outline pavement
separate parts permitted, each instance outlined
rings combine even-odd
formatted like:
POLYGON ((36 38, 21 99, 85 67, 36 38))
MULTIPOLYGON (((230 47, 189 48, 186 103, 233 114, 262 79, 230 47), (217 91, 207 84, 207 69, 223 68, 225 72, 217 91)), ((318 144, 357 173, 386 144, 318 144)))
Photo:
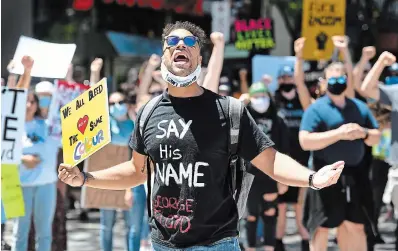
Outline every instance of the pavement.
MULTIPOLYGON (((73 211, 68 213, 67 231, 68 229, 68 250, 75 251, 100 251, 99 232, 100 228, 99 221, 99 212, 89 212, 89 218, 90 218, 88 222, 79 222, 77 212, 73 211)), ((294 217, 294 212, 288 212, 288 216, 286 236, 283 240, 286 246, 286 251, 299 251, 301 240, 299 235, 297 234, 294 217)), ((375 251, 391 251, 395 250, 393 242, 395 241, 394 232, 396 226, 393 221, 389 221, 379 220, 379 226, 383 239, 390 244, 377 245, 375 251)), ((114 228, 114 247, 113 251, 121 251, 126 250, 125 245, 123 220, 119 212, 117 222, 114 228)), ((9 243, 11 243, 12 226, 12 222, 11 220, 6 223, 5 240, 9 243)), ((336 245, 333 241, 330 241, 328 251, 337 251, 338 249, 336 245)), ((148 247, 146 250, 142 247, 141 251, 148 251, 148 247)), ((333 239, 333 234, 331 234, 330 239, 333 239)), ((381 219, 386 217, 382 215, 381 219)))

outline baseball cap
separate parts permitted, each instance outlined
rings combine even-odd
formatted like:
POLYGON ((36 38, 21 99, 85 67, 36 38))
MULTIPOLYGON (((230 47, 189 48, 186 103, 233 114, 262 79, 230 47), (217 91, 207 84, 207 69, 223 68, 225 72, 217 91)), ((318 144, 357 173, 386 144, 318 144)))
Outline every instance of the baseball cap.
POLYGON ((249 94, 252 95, 259 93, 266 93, 268 90, 265 84, 261 82, 257 82, 252 84, 249 90, 249 94))
POLYGON ((48 81, 42 81, 37 84, 36 84, 35 88, 35 92, 38 93, 48 93, 53 94, 54 90, 54 87, 52 83, 48 81))
POLYGON ((230 86, 227 84, 220 84, 219 87, 219 91, 222 92, 230 92, 231 90, 230 86))
POLYGON ((294 68, 292 66, 286 65, 282 67, 281 67, 278 72, 278 77, 285 76, 293 76, 294 72, 294 68))

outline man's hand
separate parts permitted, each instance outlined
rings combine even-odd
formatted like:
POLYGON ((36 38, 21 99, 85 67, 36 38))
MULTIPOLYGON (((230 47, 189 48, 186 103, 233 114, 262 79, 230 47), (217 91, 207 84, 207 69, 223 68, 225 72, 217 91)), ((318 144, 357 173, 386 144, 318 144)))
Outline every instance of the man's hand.
POLYGON ((26 71, 30 71, 32 69, 34 62, 33 58, 29 56, 23 56, 21 62, 24 67, 25 72, 26 71))
POLYGON ((84 177, 82 173, 80 172, 79 168, 75 166, 73 167, 69 165, 61 163, 59 167, 58 172, 58 178, 63 182, 73 187, 78 187, 82 185, 84 181, 84 177))
POLYGON ((93 62, 91 64, 90 68, 91 72, 100 72, 102 68, 103 64, 103 60, 100 58, 95 58, 93 62))
POLYGON ((298 39, 294 42, 294 49, 296 57, 300 59, 302 58, 303 51, 304 45, 306 38, 302 37, 298 39))
POLYGON ((131 187, 130 189, 126 189, 124 199, 125 203, 128 207, 132 207, 133 205, 133 194, 131 190, 131 187))
POLYGON ((348 47, 348 37, 346 36, 333 36, 332 39, 334 46, 340 50, 347 49, 348 47))
POLYGON ((326 166, 321 169, 317 172, 316 173, 313 178, 313 185, 317 188, 321 189, 337 183, 338 180, 343 170, 344 166, 344 161, 338 161, 331 165, 326 166))
POLYGON ((39 157, 34 155, 23 155, 21 161, 22 159, 22 162, 27 168, 32 169, 36 167, 41 161, 39 157))
POLYGON ((239 70, 239 74, 241 81, 242 79, 246 80, 247 78, 248 71, 247 70, 242 68, 242 69, 239 70))
POLYGON ((157 55, 156 54, 152 54, 148 62, 148 66, 152 67, 152 69, 155 69, 160 66, 161 62, 161 58, 157 55))
POLYGON ((239 101, 243 102, 246 106, 250 101, 250 95, 247 93, 245 93, 241 95, 239 99, 239 101))
POLYGON ((371 60, 376 54, 376 48, 373 46, 367 46, 362 49, 362 58, 366 60, 367 61, 371 60))
POLYGON ((365 130, 362 127, 355 123, 350 123, 342 125, 338 128, 341 140, 355 140, 363 138, 365 138, 366 134, 365 130))
POLYGON ((387 51, 385 51, 380 55, 379 60, 381 60, 385 66, 390 66, 396 62, 396 57, 391 53, 387 51))
POLYGON ((218 32, 213 32, 212 34, 211 32, 210 38, 213 44, 216 45, 222 44, 226 43, 224 41, 224 35, 222 33, 218 32))

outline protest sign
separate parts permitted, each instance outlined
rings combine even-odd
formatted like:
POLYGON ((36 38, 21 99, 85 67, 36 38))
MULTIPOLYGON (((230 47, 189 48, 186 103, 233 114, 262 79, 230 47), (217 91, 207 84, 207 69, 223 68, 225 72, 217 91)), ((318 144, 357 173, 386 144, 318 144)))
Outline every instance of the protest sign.
POLYGON ((266 74, 272 76, 272 83, 268 86, 270 91, 273 92, 278 88, 277 77, 278 71, 284 66, 294 66, 295 57, 291 56, 282 57, 276 56, 271 56, 255 55, 252 60, 252 76, 253 82, 261 81, 263 75, 266 74))
MULTIPOLYGON (((114 190, 110 190, 98 189, 88 187, 84 187, 82 191, 82 207, 87 208, 96 208, 119 209, 127 210, 128 206, 126 205, 124 200, 125 190, 118 191, 114 190)), ((108 144, 94 154, 88 159, 85 162, 84 170, 88 172, 102 170, 114 166, 131 159, 130 152, 131 151, 128 146, 120 146, 116 145, 108 144)))
POLYGON ((21 36, 13 58, 15 65, 11 72, 15 74, 23 74, 24 69, 21 60, 23 56, 28 55, 34 59, 34 64, 30 75, 36 77, 57 78, 65 78, 70 64, 76 49, 76 44, 61 44, 51 43, 39 40, 24 36, 21 36))
POLYGON ((2 125, 1 140, 1 173, 2 189, 1 194, 6 218, 12 218, 24 216, 24 204, 18 169, 18 165, 20 164, 22 153, 22 136, 24 132, 25 116, 26 109, 27 91, 22 89, 13 89, 5 87, 2 87, 1 104, 2 102, 1 111, 2 111, 1 118, 2 125))
POLYGON ((346 4, 346 0, 324 0, 320 1, 312 0, 304 0, 303 5, 302 34, 302 36, 306 38, 303 54, 303 58, 307 60, 330 59, 332 56, 334 48, 332 36, 339 35, 345 35, 345 26, 346 4))
POLYGON ((211 3, 212 25, 212 32, 219 32, 223 33, 225 42, 228 43, 230 38, 231 20, 230 22, 231 16, 231 11, 230 2, 226 1, 216 1, 211 3))
POLYGON ((77 83, 71 83, 67 81, 63 80, 57 80, 53 83, 55 83, 55 91, 53 94, 51 104, 49 110, 48 120, 49 130, 49 136, 55 140, 59 140, 61 143, 61 120, 60 109, 74 99, 90 88, 88 85, 77 83))
POLYGON ((250 50, 254 49, 258 50, 265 49, 270 49, 274 47, 275 43, 273 31, 273 23, 272 19, 268 18, 261 18, 257 19, 250 19, 248 20, 244 19, 240 20, 236 20, 234 24, 235 37, 234 41, 236 49, 243 50, 250 50))
POLYGON ((110 142, 111 138, 110 131, 110 126, 108 102, 108 94, 106 77, 66 105, 62 107, 60 111, 61 115, 62 141, 64 157, 64 163, 75 166, 110 142))

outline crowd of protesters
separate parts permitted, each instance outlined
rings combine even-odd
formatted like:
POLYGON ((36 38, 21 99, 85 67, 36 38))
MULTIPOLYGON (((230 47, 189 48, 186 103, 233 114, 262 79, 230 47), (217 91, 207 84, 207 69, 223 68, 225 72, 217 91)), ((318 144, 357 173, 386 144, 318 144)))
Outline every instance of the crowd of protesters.
MULTIPOLYGON (((272 179, 255 168, 250 169, 255 178, 248 197, 247 210, 244 220, 247 244, 240 244, 250 251, 262 245, 267 250, 285 251, 283 240, 286 227, 286 215, 289 203, 294 208, 298 233, 302 237, 301 250, 327 250, 329 230, 337 227, 337 244, 341 250, 373 250, 375 244, 383 242, 377 226, 382 207, 395 208, 398 216, 398 195, 396 185, 398 174, 398 67, 395 56, 388 52, 382 52, 373 65, 369 64, 376 54, 375 47, 364 47, 361 60, 354 65, 351 60, 347 36, 332 37, 334 44, 344 61, 330 61, 324 69, 324 74, 315 89, 308 89, 305 83, 302 53, 306 38, 296 39, 294 47, 296 60, 294 65, 281 65, 277 76, 268 76, 266 64, 263 79, 248 84, 248 70, 242 68, 239 73, 239 93, 232 93, 233 87, 226 76, 221 76, 224 56, 224 42, 222 33, 215 32, 209 36, 214 46, 207 68, 203 70, 198 82, 204 88, 224 96, 239 96, 258 126, 274 143, 277 150, 290 156, 301 164, 317 171, 324 166, 340 160, 345 160, 345 169, 337 184, 319 191, 303 188, 289 187, 272 179), (270 78, 277 78, 278 88, 274 93, 269 90, 270 78), (386 67, 386 77, 380 78, 386 67)), ((69 208, 68 201, 75 199, 64 185, 57 180, 57 167, 62 161, 62 145, 48 136, 47 118, 52 95, 56 87, 50 82, 44 80, 32 87, 30 73, 35 59, 25 55, 22 61, 25 70, 18 80, 12 73, 4 84, 13 87, 29 89, 26 107, 25 133, 23 137, 23 155, 19 171, 25 206, 25 216, 13 220, 13 242, 8 244, 2 239, 2 250, 25 251, 29 250, 50 251, 67 251, 66 213, 69 208)), ((142 66, 136 80, 119 84, 118 92, 109 93, 109 109, 111 120, 112 145, 128 146, 132 131, 137 127, 135 123, 138 110, 151 99, 161 94, 167 87, 160 70, 162 60, 160 55, 152 55, 142 66)), ((146 216, 146 196, 144 184, 125 191, 125 201, 132 209, 122 211, 126 229, 126 249, 131 251, 149 247, 149 229, 146 216)), ((102 251, 112 251, 113 226, 116 220, 116 210, 100 209, 101 228, 100 239, 102 251)), ((103 61, 97 57, 92 63, 89 83, 93 84, 99 81, 103 61)), ((78 80, 71 66, 66 79, 71 82, 84 82, 84 78, 78 80)), ((81 209, 81 220, 86 220, 89 211, 81 209)))

